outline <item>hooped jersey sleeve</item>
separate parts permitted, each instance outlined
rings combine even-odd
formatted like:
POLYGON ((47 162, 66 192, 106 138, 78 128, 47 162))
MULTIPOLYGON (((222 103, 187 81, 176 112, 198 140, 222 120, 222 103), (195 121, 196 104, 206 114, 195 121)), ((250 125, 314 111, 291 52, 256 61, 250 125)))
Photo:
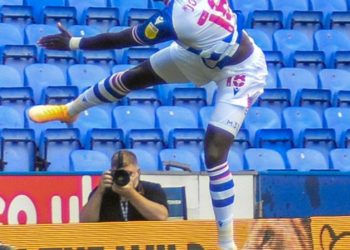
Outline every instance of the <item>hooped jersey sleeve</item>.
POLYGON ((166 41, 171 40, 176 40, 177 38, 173 25, 172 21, 171 12, 168 8, 166 8, 154 15, 152 17, 142 24, 135 26, 132 31, 132 34, 135 40, 142 45, 152 45, 166 41))

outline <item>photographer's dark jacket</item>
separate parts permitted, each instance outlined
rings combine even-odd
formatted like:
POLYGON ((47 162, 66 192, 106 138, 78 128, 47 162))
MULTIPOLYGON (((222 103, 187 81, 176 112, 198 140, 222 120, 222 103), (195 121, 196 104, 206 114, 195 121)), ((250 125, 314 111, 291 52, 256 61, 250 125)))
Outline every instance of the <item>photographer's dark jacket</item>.
MULTIPOLYGON (((100 212, 100 217, 99 221, 103 222, 112 221, 125 221, 123 215, 120 202, 120 196, 116 193, 111 190, 107 190, 103 196, 102 201, 100 212)), ((167 209, 168 207, 166 195, 160 184, 144 181, 140 181, 137 190, 140 193, 146 198, 152 201, 164 205, 167 209)), ((137 221, 148 220, 144 218, 130 202, 128 202, 127 217, 127 221, 137 221)), ((97 188, 96 187, 90 195, 91 196, 93 192, 95 192, 97 188)))

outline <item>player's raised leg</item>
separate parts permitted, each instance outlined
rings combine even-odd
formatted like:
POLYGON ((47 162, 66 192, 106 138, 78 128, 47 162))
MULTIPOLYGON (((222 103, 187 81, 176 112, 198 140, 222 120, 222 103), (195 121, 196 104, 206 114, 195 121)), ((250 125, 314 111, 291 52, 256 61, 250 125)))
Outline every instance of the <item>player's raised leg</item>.
POLYGON ((164 82, 153 70, 149 61, 147 61, 125 72, 119 72, 112 75, 92 86, 77 97, 76 99, 69 103, 62 105, 40 105, 30 108, 29 113, 30 119, 38 123, 43 123, 53 121, 60 121, 70 123, 76 120, 79 113, 91 107, 104 103, 110 103, 115 102, 127 95, 130 91, 144 88, 164 82))

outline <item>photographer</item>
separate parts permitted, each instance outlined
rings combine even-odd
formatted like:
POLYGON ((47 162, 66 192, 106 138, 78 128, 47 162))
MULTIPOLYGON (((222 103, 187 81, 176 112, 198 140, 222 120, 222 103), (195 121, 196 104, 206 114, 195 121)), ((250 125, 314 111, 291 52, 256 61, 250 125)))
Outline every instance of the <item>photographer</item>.
POLYGON ((80 222, 119 221, 152 220, 166 220, 168 217, 168 210, 166 197, 165 193, 159 184, 140 180, 140 171, 136 157, 131 151, 123 150, 114 154, 112 158, 111 169, 103 173, 99 184, 92 192, 87 203, 83 208, 80 214, 80 222))

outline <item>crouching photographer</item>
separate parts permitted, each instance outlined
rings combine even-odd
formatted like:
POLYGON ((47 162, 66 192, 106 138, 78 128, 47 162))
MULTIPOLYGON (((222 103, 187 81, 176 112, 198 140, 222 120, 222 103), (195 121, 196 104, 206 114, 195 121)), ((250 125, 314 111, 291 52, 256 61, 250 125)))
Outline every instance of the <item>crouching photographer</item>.
POLYGON ((80 212, 80 222, 124 221, 147 220, 166 220, 168 217, 168 207, 165 193, 160 184, 140 180, 140 171, 135 154, 127 150, 123 150, 113 154, 111 165, 111 169, 103 173, 99 184, 91 193, 87 203, 80 212))

